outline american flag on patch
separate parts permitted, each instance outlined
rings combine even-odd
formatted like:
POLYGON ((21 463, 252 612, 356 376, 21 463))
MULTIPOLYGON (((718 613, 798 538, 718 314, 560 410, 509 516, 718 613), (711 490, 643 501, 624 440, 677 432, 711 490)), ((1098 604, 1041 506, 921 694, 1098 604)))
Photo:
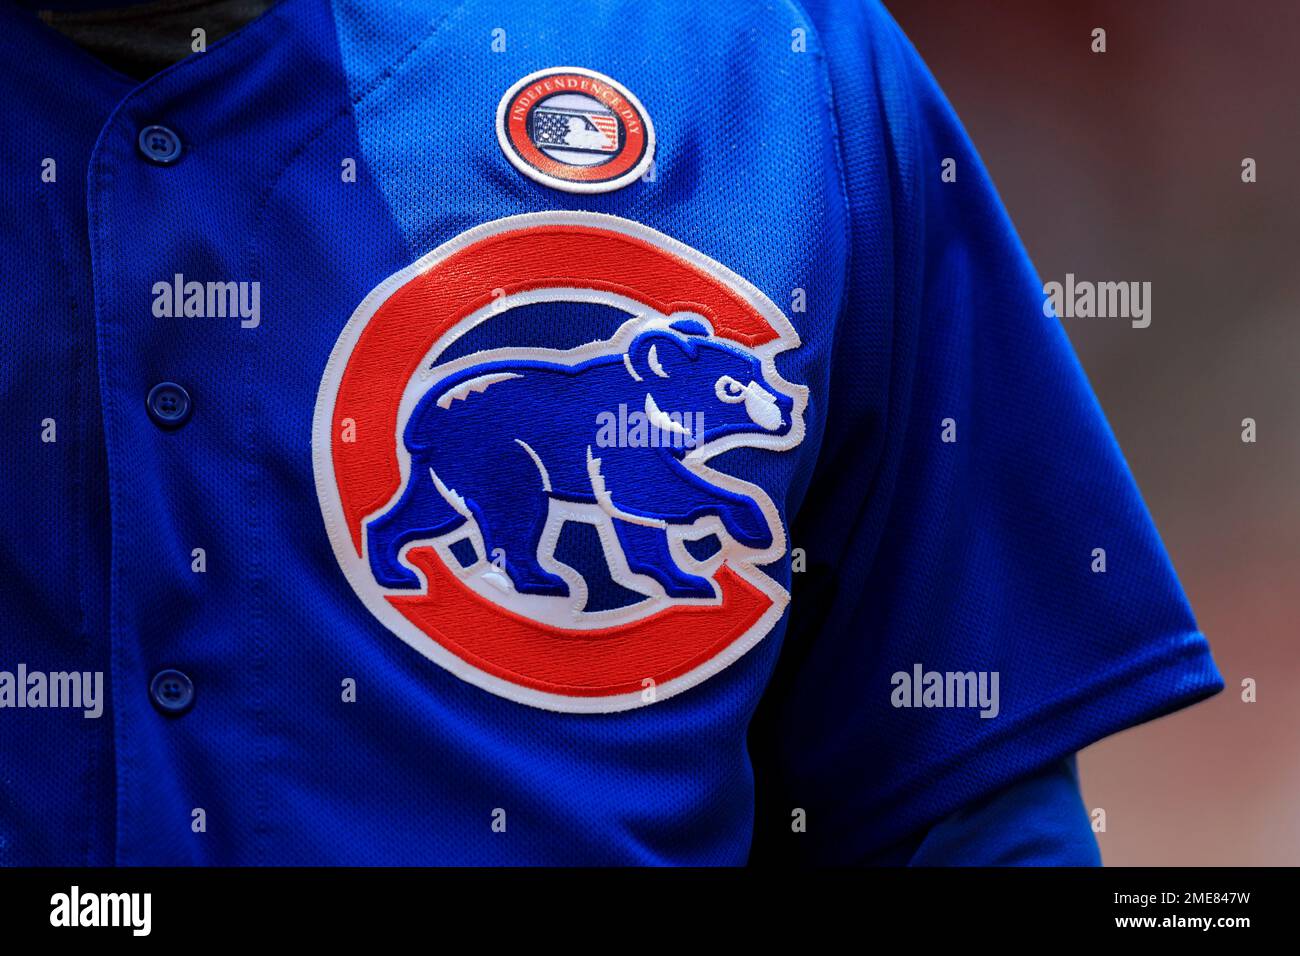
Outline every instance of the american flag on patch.
POLYGON ((590 112, 539 107, 532 112, 530 134, 537 147, 552 147, 589 152, 618 152, 618 121, 614 114, 606 112, 590 112))

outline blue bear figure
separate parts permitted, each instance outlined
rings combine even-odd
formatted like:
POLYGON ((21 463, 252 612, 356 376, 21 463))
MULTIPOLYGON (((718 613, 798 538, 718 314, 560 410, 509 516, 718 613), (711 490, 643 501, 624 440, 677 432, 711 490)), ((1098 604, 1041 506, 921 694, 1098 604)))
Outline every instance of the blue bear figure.
POLYGON ((630 571, 656 580, 671 598, 713 598, 712 582, 681 569, 670 551, 667 529, 714 515, 737 543, 757 550, 771 547, 773 534, 763 510, 753 498, 715 485, 689 469, 682 460, 696 446, 733 434, 785 435, 792 427, 793 399, 766 379, 760 360, 742 347, 713 337, 702 320, 679 317, 636 326, 608 340, 609 350, 571 365, 532 359, 488 361, 450 373, 433 384, 415 405, 402 436, 410 458, 410 470, 400 497, 366 524, 368 562, 378 584, 391 589, 419 588, 419 577, 398 558, 405 544, 446 535, 474 518, 487 554, 504 553, 504 569, 516 591, 527 594, 568 596, 567 583, 540 565, 538 552, 551 500, 599 505, 610 517, 630 571), (621 406, 644 413, 646 420, 662 427, 658 444, 600 447, 597 423, 621 406), (697 414, 702 427, 686 441, 680 421, 697 414), (625 350, 614 345, 632 335, 625 350))

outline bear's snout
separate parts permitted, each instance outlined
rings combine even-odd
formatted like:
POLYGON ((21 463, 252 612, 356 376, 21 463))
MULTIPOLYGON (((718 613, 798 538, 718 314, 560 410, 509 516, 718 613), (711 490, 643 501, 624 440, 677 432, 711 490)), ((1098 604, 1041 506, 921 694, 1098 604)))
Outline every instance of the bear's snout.
POLYGON ((715 391, 719 399, 729 404, 743 402, 748 416, 754 424, 767 431, 776 431, 782 427, 784 418, 778 397, 757 381, 752 379, 744 384, 729 375, 723 375, 716 384, 715 391))

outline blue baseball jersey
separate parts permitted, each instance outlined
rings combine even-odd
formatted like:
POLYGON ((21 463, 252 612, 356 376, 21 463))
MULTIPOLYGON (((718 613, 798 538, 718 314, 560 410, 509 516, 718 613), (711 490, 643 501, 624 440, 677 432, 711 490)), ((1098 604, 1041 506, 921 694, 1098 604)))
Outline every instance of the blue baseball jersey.
POLYGON ((141 82, 113 70, 15 5, 0 9, 4 353, 0 363, 0 862, 8 864, 743 864, 757 828, 776 826, 812 861, 861 861, 1111 733, 1213 694, 1222 683, 1116 443, 974 149, 913 49, 877 3, 339 2, 284 0, 242 29, 141 82))

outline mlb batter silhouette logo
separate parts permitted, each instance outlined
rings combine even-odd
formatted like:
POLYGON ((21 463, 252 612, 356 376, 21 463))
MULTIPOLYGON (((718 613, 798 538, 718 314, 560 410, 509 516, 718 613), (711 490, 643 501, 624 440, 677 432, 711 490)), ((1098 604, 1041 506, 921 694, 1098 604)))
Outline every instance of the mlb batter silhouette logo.
POLYGON ((780 310, 755 287, 701 253, 637 223, 602 214, 569 212, 513 216, 467 231, 383 283, 358 307, 333 349, 318 395, 312 440, 317 489, 334 553, 358 597, 391 632, 459 677, 511 700, 553 710, 603 713, 649 704, 690 688, 739 658, 772 629, 789 596, 760 566, 783 560, 788 550, 783 520, 767 491, 709 464, 717 454, 741 445, 781 453, 802 441, 807 390, 780 377, 773 357, 800 342, 780 310), (487 325, 541 303, 564 303, 616 317, 603 337, 569 349, 522 345, 468 351, 456 344, 487 325), (592 610, 587 577, 556 554, 563 528, 575 522, 595 528, 608 576, 636 600, 592 610), (706 556, 690 546, 707 539, 716 545, 706 556))

